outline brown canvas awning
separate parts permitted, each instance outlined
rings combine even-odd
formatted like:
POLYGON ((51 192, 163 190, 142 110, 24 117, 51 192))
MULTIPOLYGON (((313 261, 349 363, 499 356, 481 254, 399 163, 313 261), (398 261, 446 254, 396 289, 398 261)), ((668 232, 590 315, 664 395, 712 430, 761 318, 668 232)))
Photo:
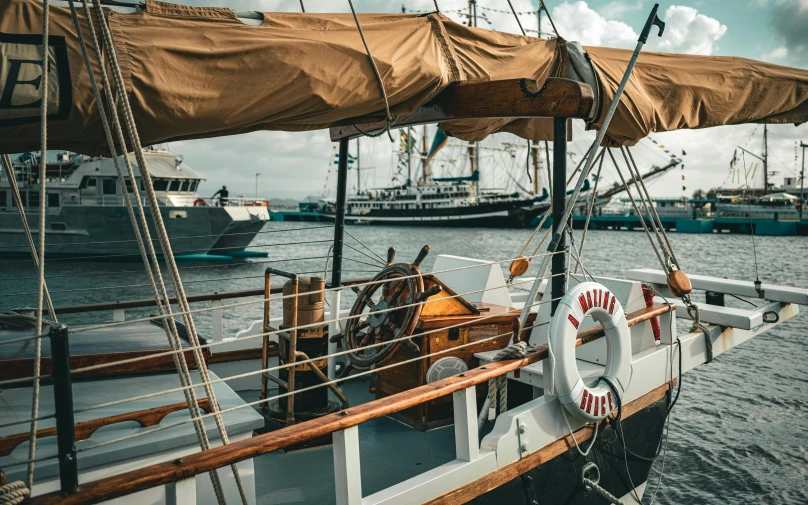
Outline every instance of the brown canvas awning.
MULTIPOLYGON (((384 100, 351 14, 266 13, 261 26, 244 25, 229 9, 196 8, 148 1, 144 11, 130 14, 112 12, 108 17, 143 145, 175 140, 229 135, 258 130, 300 131, 325 128, 359 115, 384 118, 384 100)), ((745 60, 645 53, 641 57, 609 132, 615 140, 632 143, 652 132, 759 121, 802 123, 808 119, 808 72, 745 60)), ((441 15, 365 14, 359 16, 368 43, 380 71, 394 116, 411 112, 454 83, 523 78, 569 77, 570 73, 565 41, 538 39, 462 26, 441 15)), ((39 149, 39 98, 42 4, 36 0, 0 0, 0 152, 15 152, 39 149)), ((50 44, 49 147, 91 153, 105 152, 106 144, 69 10, 51 6, 50 44)), ((549 120, 517 119, 451 122, 441 126, 462 139, 478 139, 499 130, 538 140, 552 137, 549 120)), ((586 48, 602 85, 600 111, 604 114, 631 52, 604 48, 586 48)), ((90 31, 81 13, 85 38, 90 31)), ((97 77, 99 64, 92 55, 97 77)))

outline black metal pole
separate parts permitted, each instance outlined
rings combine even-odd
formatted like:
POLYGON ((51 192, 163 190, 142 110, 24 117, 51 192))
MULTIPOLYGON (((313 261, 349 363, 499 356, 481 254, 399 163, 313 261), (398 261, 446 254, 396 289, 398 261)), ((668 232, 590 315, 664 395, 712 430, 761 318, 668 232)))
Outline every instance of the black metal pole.
POLYGON ((53 388, 54 397, 60 482, 62 494, 73 494, 78 488, 78 470, 76 454, 72 389, 72 383, 70 367, 70 355, 68 333, 68 326, 59 324, 51 327, 49 333, 51 349, 53 388))
POLYGON ((345 222, 345 214, 347 190, 348 151, 349 143, 349 139, 341 139, 339 145, 338 179, 337 184, 337 197, 335 213, 335 222, 333 248, 332 278, 331 287, 341 286, 343 251, 344 230, 345 222))
MULTIPOLYGON (((564 223, 561 222, 565 208, 566 186, 567 118, 554 118, 554 139, 553 168, 552 187, 553 191, 552 202, 552 216, 553 238, 557 240, 558 245, 556 251, 565 251, 566 245, 566 237, 564 233, 564 223)), ((551 314, 554 314, 559 301, 566 291, 566 276, 556 274, 563 274, 566 269, 566 253, 562 252, 552 257, 551 266, 551 274, 555 275, 551 278, 551 294, 554 301, 551 304, 551 314)))

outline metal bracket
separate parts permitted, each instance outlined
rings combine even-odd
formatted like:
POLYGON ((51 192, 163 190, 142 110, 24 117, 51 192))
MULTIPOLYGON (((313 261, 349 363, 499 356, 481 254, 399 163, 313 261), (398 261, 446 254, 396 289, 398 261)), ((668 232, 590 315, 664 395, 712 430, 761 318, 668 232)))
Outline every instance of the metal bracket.
POLYGON ((523 458, 530 450, 529 440, 527 433, 527 426, 518 418, 516 419, 517 427, 517 435, 519 451, 519 459, 523 458))

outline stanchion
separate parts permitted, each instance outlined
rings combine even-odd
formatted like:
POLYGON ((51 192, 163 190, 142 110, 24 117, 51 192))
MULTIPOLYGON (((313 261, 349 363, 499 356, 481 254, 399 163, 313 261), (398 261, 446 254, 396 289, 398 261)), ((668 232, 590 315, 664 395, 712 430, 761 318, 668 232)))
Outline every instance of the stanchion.
POLYGON ((59 324, 51 327, 49 333, 51 348, 53 388, 54 397, 60 482, 61 491, 65 494, 73 494, 78 488, 78 471, 75 442, 74 419, 68 331, 68 326, 59 324))

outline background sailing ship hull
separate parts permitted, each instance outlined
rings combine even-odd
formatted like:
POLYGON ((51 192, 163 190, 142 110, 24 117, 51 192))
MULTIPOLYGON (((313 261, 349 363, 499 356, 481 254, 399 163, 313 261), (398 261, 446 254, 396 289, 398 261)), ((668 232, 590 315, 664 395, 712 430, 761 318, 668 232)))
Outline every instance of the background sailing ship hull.
MULTIPOLYGON (((46 257, 97 257, 107 255, 119 255, 139 258, 140 254, 128 213, 124 206, 77 206, 63 205, 57 212, 46 217, 46 230, 47 236, 46 257)), ((171 240, 175 255, 189 254, 224 253, 241 251, 248 245, 266 221, 253 220, 247 209, 215 207, 162 207, 161 212, 171 240)), ((17 210, 10 206, 7 210, 0 209, 0 256, 31 257, 27 241, 17 210)), ((29 223, 38 223, 37 213, 28 213, 29 223)), ((149 216, 151 236, 156 236, 149 216)), ((35 238, 38 230, 32 229, 35 238)), ((115 259, 125 259, 120 256, 115 259)))
MULTIPOLYGON (((485 203, 470 206, 427 209, 372 209, 362 214, 346 212, 346 222, 357 224, 402 225, 415 226, 419 225, 428 226, 477 227, 514 228, 523 228, 529 226, 531 222, 549 208, 549 204, 537 204, 531 199, 522 199, 497 202, 485 203)), ((324 220, 334 221, 334 215, 326 212, 323 216, 324 220)))

